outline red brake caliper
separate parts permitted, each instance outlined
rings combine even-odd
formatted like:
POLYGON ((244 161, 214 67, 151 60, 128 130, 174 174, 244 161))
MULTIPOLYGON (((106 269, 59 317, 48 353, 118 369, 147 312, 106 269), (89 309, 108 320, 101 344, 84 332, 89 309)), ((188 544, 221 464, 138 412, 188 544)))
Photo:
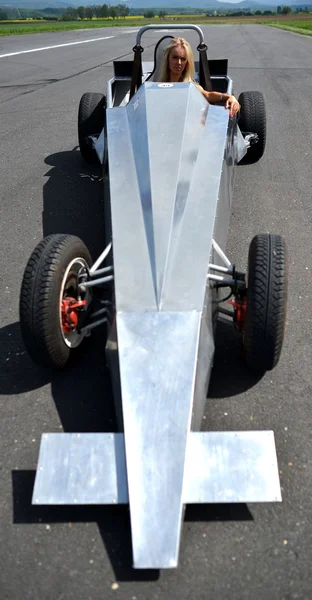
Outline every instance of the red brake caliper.
POLYGON ((83 307, 87 304, 87 300, 82 300, 78 301, 74 298, 67 297, 63 299, 61 305, 62 328, 63 332, 67 334, 73 331, 77 327, 78 323, 78 310, 83 307))
POLYGON ((245 297, 241 299, 238 299, 237 296, 234 300, 230 300, 229 302, 234 308, 234 321, 236 324, 239 330, 243 330, 244 328, 246 317, 247 302, 247 298, 245 297))

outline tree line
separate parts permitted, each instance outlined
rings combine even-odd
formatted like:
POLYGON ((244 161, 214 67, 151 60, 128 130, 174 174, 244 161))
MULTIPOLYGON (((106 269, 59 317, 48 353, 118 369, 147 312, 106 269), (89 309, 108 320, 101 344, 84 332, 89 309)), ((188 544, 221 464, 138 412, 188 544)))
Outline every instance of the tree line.
MULTIPOLYGON (((74 21, 84 19, 90 20, 94 18, 103 19, 113 19, 124 18, 128 16, 143 16, 148 19, 159 18, 163 19, 167 16, 170 20, 172 14, 182 16, 185 11, 189 12, 190 9, 151 9, 144 10, 136 8, 130 8, 124 4, 120 4, 116 6, 111 6, 107 4, 102 5, 80 6, 76 8, 70 7, 64 9, 52 8, 48 8, 40 10, 32 9, 19 9, 12 7, 6 7, 0 8, 0 20, 17 19, 32 19, 74 21)), ((249 8, 236 10, 233 4, 233 9, 222 9, 210 8, 205 11, 201 9, 192 8, 192 13, 198 15, 209 17, 213 16, 224 17, 260 15, 270 15, 279 14, 283 15, 301 13, 309 13, 309 6, 279 6, 274 10, 253 10, 249 8)))
MULTIPOLYGON (((69 6, 62 15, 62 20, 92 19, 93 17, 101 19, 105 19, 110 18, 114 19, 127 17, 131 12, 128 6, 124 4, 119 4, 115 6, 111 6, 106 4, 101 5, 81 6, 75 8, 69 6)), ((145 18, 152 18, 156 16, 163 19, 167 14, 165 10, 161 9, 156 14, 153 10, 148 10, 143 13, 145 18)))
MULTIPOLYGON (((102 5, 80 6, 76 8, 70 7, 67 8, 60 18, 63 20, 70 20, 100 18, 106 19, 110 18, 114 19, 119 18, 124 18, 130 14, 134 15, 136 12, 123 4, 115 6, 104 4, 102 5)), ((236 10, 235 9, 221 10, 212 9, 205 12, 205 16, 212 16, 218 14, 224 16, 246 16, 254 14, 257 15, 266 15, 275 14, 275 11, 267 10, 262 11, 258 10, 254 11, 250 9, 236 10)), ((144 18, 152 19, 153 17, 163 18, 170 15, 171 10, 166 11, 162 9, 158 11, 149 9, 143 13, 144 18)), ((291 8, 288 6, 279 6, 277 9, 277 13, 286 15, 292 12, 291 8)), ((142 15, 142 14, 142 10, 138 10, 138 14, 142 15)), ((179 14, 177 10, 175 14, 179 14)))
POLYGON ((62 16, 63 20, 92 19, 93 17, 100 18, 112 18, 125 17, 129 15, 129 7, 123 4, 120 4, 116 6, 110 6, 106 4, 101 5, 79 6, 76 8, 72 7, 68 7, 65 11, 62 16))

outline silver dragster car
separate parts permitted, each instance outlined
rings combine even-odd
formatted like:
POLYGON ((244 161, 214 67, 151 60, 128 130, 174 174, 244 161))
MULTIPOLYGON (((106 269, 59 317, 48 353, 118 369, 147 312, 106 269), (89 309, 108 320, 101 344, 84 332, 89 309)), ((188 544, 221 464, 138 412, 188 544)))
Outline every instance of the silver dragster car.
POLYGON ((186 503, 271 502, 282 500, 273 431, 200 432, 213 360, 217 316, 223 313, 241 332, 247 367, 261 375, 276 366, 282 347, 286 310, 287 276, 285 243, 279 235, 259 234, 250 242, 247 278, 225 254, 231 209, 234 175, 237 164, 258 162, 265 150, 266 128, 264 99, 260 92, 246 91, 239 96, 240 114, 231 118, 224 106, 210 105, 193 83, 158 83, 159 67, 164 48, 173 36, 167 34, 156 43, 153 63, 142 62, 141 38, 145 31, 177 28, 196 31, 199 37, 196 78, 205 89, 232 93, 227 60, 209 60, 201 28, 190 25, 144 26, 137 35, 133 61, 117 61, 105 94, 85 93, 80 101, 78 122, 80 152, 87 162, 100 161, 109 183, 110 236, 100 257, 92 264, 89 251, 78 237, 64 234, 50 235, 38 244, 28 262, 23 279, 20 300, 20 322, 25 345, 33 360, 49 367, 64 367, 69 357, 95 327, 106 324, 105 345, 112 378, 119 432, 86 434, 43 434, 33 495, 34 504, 103 504, 128 503, 130 509, 134 568, 170 568, 178 566, 180 533, 186 503))

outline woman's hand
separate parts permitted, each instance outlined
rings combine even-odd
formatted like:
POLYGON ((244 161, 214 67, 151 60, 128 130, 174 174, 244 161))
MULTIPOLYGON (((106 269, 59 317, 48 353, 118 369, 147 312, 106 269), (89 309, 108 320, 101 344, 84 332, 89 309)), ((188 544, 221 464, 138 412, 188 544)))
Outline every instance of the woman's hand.
POLYGON ((196 86, 202 94, 203 94, 210 104, 215 104, 221 102, 225 102, 225 108, 230 110, 230 117, 231 117, 238 113, 241 107, 236 98, 232 95, 222 93, 215 91, 211 91, 209 92, 203 89, 199 84, 195 83, 196 86))
POLYGON ((240 105, 234 95, 229 95, 228 99, 226 101, 225 108, 230 110, 230 117, 231 117, 238 113, 240 109, 240 105))

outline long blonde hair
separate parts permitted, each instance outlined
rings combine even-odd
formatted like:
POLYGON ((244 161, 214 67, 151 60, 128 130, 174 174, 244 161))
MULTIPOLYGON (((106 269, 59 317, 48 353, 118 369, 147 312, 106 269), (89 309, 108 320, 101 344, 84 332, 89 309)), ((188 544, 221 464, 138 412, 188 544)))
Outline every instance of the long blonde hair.
POLYGON ((186 56, 187 62, 186 66, 180 78, 180 82, 192 82, 194 79, 195 72, 193 51, 188 41, 183 38, 173 38, 169 45, 165 48, 162 63, 160 68, 159 81, 162 82, 166 82, 170 81, 169 61, 169 57, 171 50, 177 46, 180 46, 185 49, 186 56))

